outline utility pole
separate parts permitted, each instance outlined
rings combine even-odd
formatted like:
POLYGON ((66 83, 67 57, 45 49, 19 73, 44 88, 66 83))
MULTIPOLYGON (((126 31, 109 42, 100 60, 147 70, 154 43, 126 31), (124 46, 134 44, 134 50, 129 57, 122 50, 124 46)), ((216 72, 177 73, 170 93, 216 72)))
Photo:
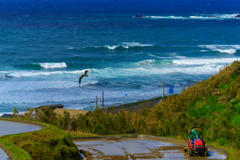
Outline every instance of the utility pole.
POLYGON ((164 98, 164 80, 163 82, 163 100, 164 98))
POLYGON ((96 97, 96 109, 97 107, 97 95, 96 97))
POLYGON ((104 107, 104 91, 102 91, 102 110, 104 107))
POLYGON ((190 87, 190 79, 189 81, 189 89, 190 87))

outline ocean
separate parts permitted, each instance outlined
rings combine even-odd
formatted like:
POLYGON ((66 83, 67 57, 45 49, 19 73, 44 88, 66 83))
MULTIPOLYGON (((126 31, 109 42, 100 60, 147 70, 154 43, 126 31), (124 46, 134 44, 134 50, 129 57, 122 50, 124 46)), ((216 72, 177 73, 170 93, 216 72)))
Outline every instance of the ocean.
POLYGON ((94 100, 98 97, 98 104, 102 106, 102 91, 104 91, 104 104, 108 106, 138 101, 152 98, 163 95, 163 80, 165 88, 165 94, 169 95, 169 86, 174 85, 174 95, 182 92, 183 87, 188 87, 189 79, 192 86, 196 82, 206 79, 219 72, 219 68, 229 65, 236 60, 240 60, 240 18, 234 18, 240 11, 240 1, 226 0, 159 0, 120 0, 116 1, 110 0, 13 0, 0 0, 0 114, 12 112, 15 107, 24 112, 27 107, 37 107, 42 105, 63 104, 64 108, 75 109, 84 109, 88 110, 95 106, 94 100), (81 85, 79 85, 79 77, 88 69, 88 77, 83 77, 81 85))

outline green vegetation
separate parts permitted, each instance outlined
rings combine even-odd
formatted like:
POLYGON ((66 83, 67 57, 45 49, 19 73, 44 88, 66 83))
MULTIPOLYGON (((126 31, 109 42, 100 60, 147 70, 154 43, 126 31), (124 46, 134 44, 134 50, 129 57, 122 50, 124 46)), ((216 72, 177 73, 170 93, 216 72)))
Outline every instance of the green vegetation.
POLYGON ((21 133, 13 135, 8 135, 0 137, 0 141, 9 152, 13 155, 13 159, 21 160, 40 159, 52 159, 61 160, 59 159, 65 160, 74 158, 76 159, 80 159, 80 158, 77 147, 73 143, 69 134, 63 130, 61 130, 54 126, 45 123, 46 127, 46 128, 37 131, 26 133, 21 133))
MULTIPOLYGON (((187 130, 192 127, 203 127, 206 142, 228 148, 230 154, 236 154, 234 155, 230 155, 233 159, 240 158, 239 152, 240 148, 240 62, 236 61, 229 66, 225 66, 225 68, 220 70, 219 74, 212 76, 208 80, 204 80, 185 90, 185 88, 181 94, 169 96, 162 102, 157 104, 151 108, 147 102, 140 110, 133 110, 130 106, 123 107, 125 108, 115 113, 115 108, 107 109, 103 110, 98 108, 96 110, 85 115, 80 114, 72 119, 69 119, 70 116, 68 112, 64 112, 63 116, 57 114, 49 108, 44 108, 40 111, 36 110, 37 115, 36 119, 39 121, 52 124, 63 130, 69 130, 73 137, 77 136, 76 132, 91 133, 97 135, 130 134, 144 134, 168 137, 176 137, 180 139, 185 139, 189 137, 187 130), (129 109, 125 112, 126 107, 129 109)), ((20 147, 28 151, 33 158, 34 156, 31 150, 24 148, 25 143, 20 145, 15 139, 9 138, 13 143, 17 143, 20 147)), ((23 118, 28 119, 33 119, 32 113, 33 109, 29 109, 29 112, 25 114, 23 118)), ((69 140, 69 134, 67 134, 60 129, 58 132, 66 135, 64 142, 69 140)), ((55 144, 55 140, 47 139, 48 143, 55 144)), ((69 155, 68 149, 62 149, 69 155)), ((55 135, 57 128, 53 127, 55 135)), ((44 147, 41 154, 45 154, 44 147)), ((60 155, 58 151, 55 156, 60 155)), ((85 136, 92 136, 90 133, 85 136)), ((17 108, 15 112, 17 116, 17 108)), ((48 132, 52 132, 50 129, 48 132)))
POLYGON ((12 159, 17 160, 30 160, 32 159, 29 153, 26 151, 17 146, 8 139, 4 137, 1 137, 0 139, 0 143, 2 143, 5 148, 6 148, 8 152, 7 151, 8 155, 10 152, 10 156, 8 156, 12 159))

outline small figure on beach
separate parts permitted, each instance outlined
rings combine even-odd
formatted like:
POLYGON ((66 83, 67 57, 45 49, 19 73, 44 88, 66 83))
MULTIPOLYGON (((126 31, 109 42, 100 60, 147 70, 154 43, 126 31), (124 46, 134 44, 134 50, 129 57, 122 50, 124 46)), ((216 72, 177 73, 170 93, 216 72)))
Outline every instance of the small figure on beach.
POLYGON ((83 73, 81 77, 79 77, 79 86, 81 84, 81 80, 85 75, 87 78, 88 75, 87 74, 88 70, 85 70, 84 75, 83 73))

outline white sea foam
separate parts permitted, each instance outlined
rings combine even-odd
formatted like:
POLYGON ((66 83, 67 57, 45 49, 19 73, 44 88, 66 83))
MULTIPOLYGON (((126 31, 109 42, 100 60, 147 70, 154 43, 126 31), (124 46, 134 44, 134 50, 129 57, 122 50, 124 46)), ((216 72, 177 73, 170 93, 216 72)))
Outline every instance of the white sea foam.
POLYGON ((217 51, 221 53, 233 54, 237 52, 237 50, 240 50, 240 45, 201 45, 198 47, 206 48, 213 51, 217 51))
POLYGON ((85 71, 86 70, 89 70, 90 73, 92 71, 89 69, 85 69, 85 70, 81 70, 69 71, 54 71, 50 72, 44 71, 17 71, 5 72, 5 71, 2 73, 1 71, 0 74, 5 74, 8 77, 25 77, 40 76, 58 75, 63 74, 83 74, 85 71))
POLYGON ((173 66, 168 68, 163 67, 159 68, 155 67, 147 68, 139 67, 141 68, 114 68, 96 69, 95 68, 94 73, 98 75, 103 75, 104 73, 104 78, 111 78, 135 76, 141 76, 152 75, 156 74, 157 75, 175 73, 183 73, 196 75, 199 74, 203 74, 205 75, 210 74, 214 74, 218 72, 219 72, 219 68, 221 68, 225 65, 208 64, 207 65, 191 67, 188 66, 176 67, 173 66))
POLYGON ((190 16, 190 18, 195 19, 201 19, 206 17, 200 16, 190 16))
POLYGON ((238 60, 240 60, 240 58, 222 58, 206 59, 197 59, 193 58, 195 59, 191 59, 175 60, 173 62, 174 64, 185 65, 201 65, 216 64, 228 64, 238 60))
POLYGON ((220 53, 225 53, 232 54, 236 53, 236 49, 219 49, 216 51, 222 52, 220 53))
POLYGON ((105 47, 111 50, 115 50, 118 46, 119 47, 118 45, 114 46, 116 45, 112 46, 105 45, 104 47, 105 47))
POLYGON ((228 19, 237 18, 235 17, 239 14, 213 14, 217 17, 219 17, 224 19, 228 19))
MULTIPOLYGON (((3 82, 3 86, 0 87, 0 93, 14 92, 19 91, 34 91, 38 90, 55 89, 63 89, 74 88, 79 87, 78 80, 76 77, 76 81, 60 81, 62 80, 56 81, 46 81, 42 82, 34 81, 12 82, 10 86, 8 82, 3 82)), ((98 81, 93 79, 89 79, 88 77, 88 81, 83 81, 81 82, 81 86, 87 86, 91 84, 95 84, 99 82, 98 81)))
POLYGON ((149 16, 149 18, 154 19, 186 19, 186 17, 178 16, 149 16))
POLYGON ((148 65, 155 64, 155 59, 151 60, 147 60, 141 61, 136 64, 140 65, 148 65))
POLYGON ((200 20, 215 19, 238 19, 235 17, 239 14, 203 14, 205 15, 200 15, 184 16, 186 17, 182 16, 149 16, 150 19, 196 19, 200 20))
POLYGON ((47 69, 61 68, 66 68, 67 66, 68 65, 64 62, 60 62, 62 63, 39 63, 40 66, 47 69))
MULTIPOLYGON (((104 47, 110 49, 110 50, 114 50, 118 48, 122 48, 127 49, 134 47, 149 47, 154 45, 150 44, 144 44, 137 42, 122 42, 121 44, 117 45, 111 45, 113 46, 109 45, 104 45, 104 47)), ((96 46, 96 48, 100 48, 100 46, 96 46)))

